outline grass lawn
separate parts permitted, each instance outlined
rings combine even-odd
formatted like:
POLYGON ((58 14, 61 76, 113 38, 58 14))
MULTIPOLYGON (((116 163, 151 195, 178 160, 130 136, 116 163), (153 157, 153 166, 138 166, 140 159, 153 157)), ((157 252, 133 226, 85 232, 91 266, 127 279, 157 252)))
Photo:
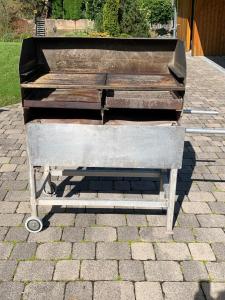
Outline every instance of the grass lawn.
POLYGON ((21 43, 17 42, 0 42, 0 71, 1 69, 0 76, 0 107, 16 103, 20 101, 19 78, 18 67, 21 45, 21 43))

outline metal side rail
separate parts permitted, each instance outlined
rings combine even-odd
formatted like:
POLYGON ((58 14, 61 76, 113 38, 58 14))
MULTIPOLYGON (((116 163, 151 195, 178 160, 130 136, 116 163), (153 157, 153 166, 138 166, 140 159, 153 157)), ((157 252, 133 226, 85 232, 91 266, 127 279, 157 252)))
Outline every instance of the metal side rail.
MULTIPOLYGON (((218 134, 225 135, 225 128, 215 128, 217 129, 211 128, 186 128, 185 131, 186 133, 199 134, 210 134, 208 135, 214 134, 218 134)), ((210 110, 203 110, 195 109, 187 108, 189 109, 184 109, 183 112, 185 114, 191 114, 208 115, 216 115, 220 114, 216 111, 210 110)))

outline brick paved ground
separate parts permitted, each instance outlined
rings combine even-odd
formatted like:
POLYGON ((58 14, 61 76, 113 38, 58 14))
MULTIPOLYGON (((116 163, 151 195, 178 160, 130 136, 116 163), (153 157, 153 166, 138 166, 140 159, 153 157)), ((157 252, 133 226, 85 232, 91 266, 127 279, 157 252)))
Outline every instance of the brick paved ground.
MULTIPOLYGON (((123 300, 168 299, 225 299, 225 138, 220 136, 187 136, 185 146, 183 169, 179 172, 177 212, 179 213, 173 238, 165 235, 165 215, 153 215, 131 211, 114 212, 112 208, 108 213, 91 210, 86 212, 81 208, 77 210, 68 209, 67 214, 63 213, 65 209, 56 209, 54 214, 40 208, 41 214, 45 215, 45 223, 48 227, 42 232, 36 235, 28 233, 23 226, 24 221, 29 214, 29 201, 24 131, 20 106, 16 106, 0 111, 0 247, 0 299, 51 299, 102 300, 119 299, 123 300)), ((225 127, 225 74, 201 58, 192 58, 188 57, 188 82, 186 106, 196 108, 210 108, 219 110, 222 115, 209 117, 201 116, 186 116, 183 122, 189 126, 225 127)), ((69 188, 76 192, 87 191, 80 196, 101 197, 105 191, 109 197, 128 197, 129 192, 133 198, 148 198, 150 193, 156 191, 158 183, 154 183, 141 179, 126 179, 122 178, 81 180, 80 178, 74 178, 69 188), (116 194, 111 194, 112 189, 116 194)))

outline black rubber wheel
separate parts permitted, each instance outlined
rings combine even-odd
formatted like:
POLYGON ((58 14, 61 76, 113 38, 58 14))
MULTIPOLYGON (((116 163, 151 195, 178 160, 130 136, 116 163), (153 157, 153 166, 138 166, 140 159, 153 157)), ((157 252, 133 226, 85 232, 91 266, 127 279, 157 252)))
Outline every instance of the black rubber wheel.
POLYGON ((41 220, 37 217, 30 217, 26 220, 25 225, 26 229, 30 232, 32 233, 36 233, 41 231, 43 227, 43 223, 42 220, 41 220))

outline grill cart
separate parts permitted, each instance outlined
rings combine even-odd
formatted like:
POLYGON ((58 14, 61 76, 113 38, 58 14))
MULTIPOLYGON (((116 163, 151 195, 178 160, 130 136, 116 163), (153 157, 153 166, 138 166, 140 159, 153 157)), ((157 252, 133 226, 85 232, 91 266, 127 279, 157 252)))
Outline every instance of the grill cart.
MULTIPOLYGON (((26 222, 26 228, 31 232, 40 232, 43 226, 42 222, 38 217, 37 207, 41 205, 60 205, 95 207, 117 207, 144 209, 167 209, 167 232, 172 234, 177 174, 177 170, 181 168, 186 128, 179 125, 183 110, 186 74, 186 61, 183 43, 176 39, 125 39, 103 38, 51 38, 30 38, 23 41, 20 63, 20 75, 22 99, 26 129, 32 213, 26 222), (55 188, 51 180, 51 176, 115 176, 160 178, 160 192, 155 201, 123 199, 119 200, 104 199, 82 199, 76 195, 72 197, 60 197, 54 193, 55 188), (35 174, 41 166, 44 170, 41 180, 37 182, 35 174)), ((188 129, 189 132, 208 133, 225 133, 221 130, 188 129)))

